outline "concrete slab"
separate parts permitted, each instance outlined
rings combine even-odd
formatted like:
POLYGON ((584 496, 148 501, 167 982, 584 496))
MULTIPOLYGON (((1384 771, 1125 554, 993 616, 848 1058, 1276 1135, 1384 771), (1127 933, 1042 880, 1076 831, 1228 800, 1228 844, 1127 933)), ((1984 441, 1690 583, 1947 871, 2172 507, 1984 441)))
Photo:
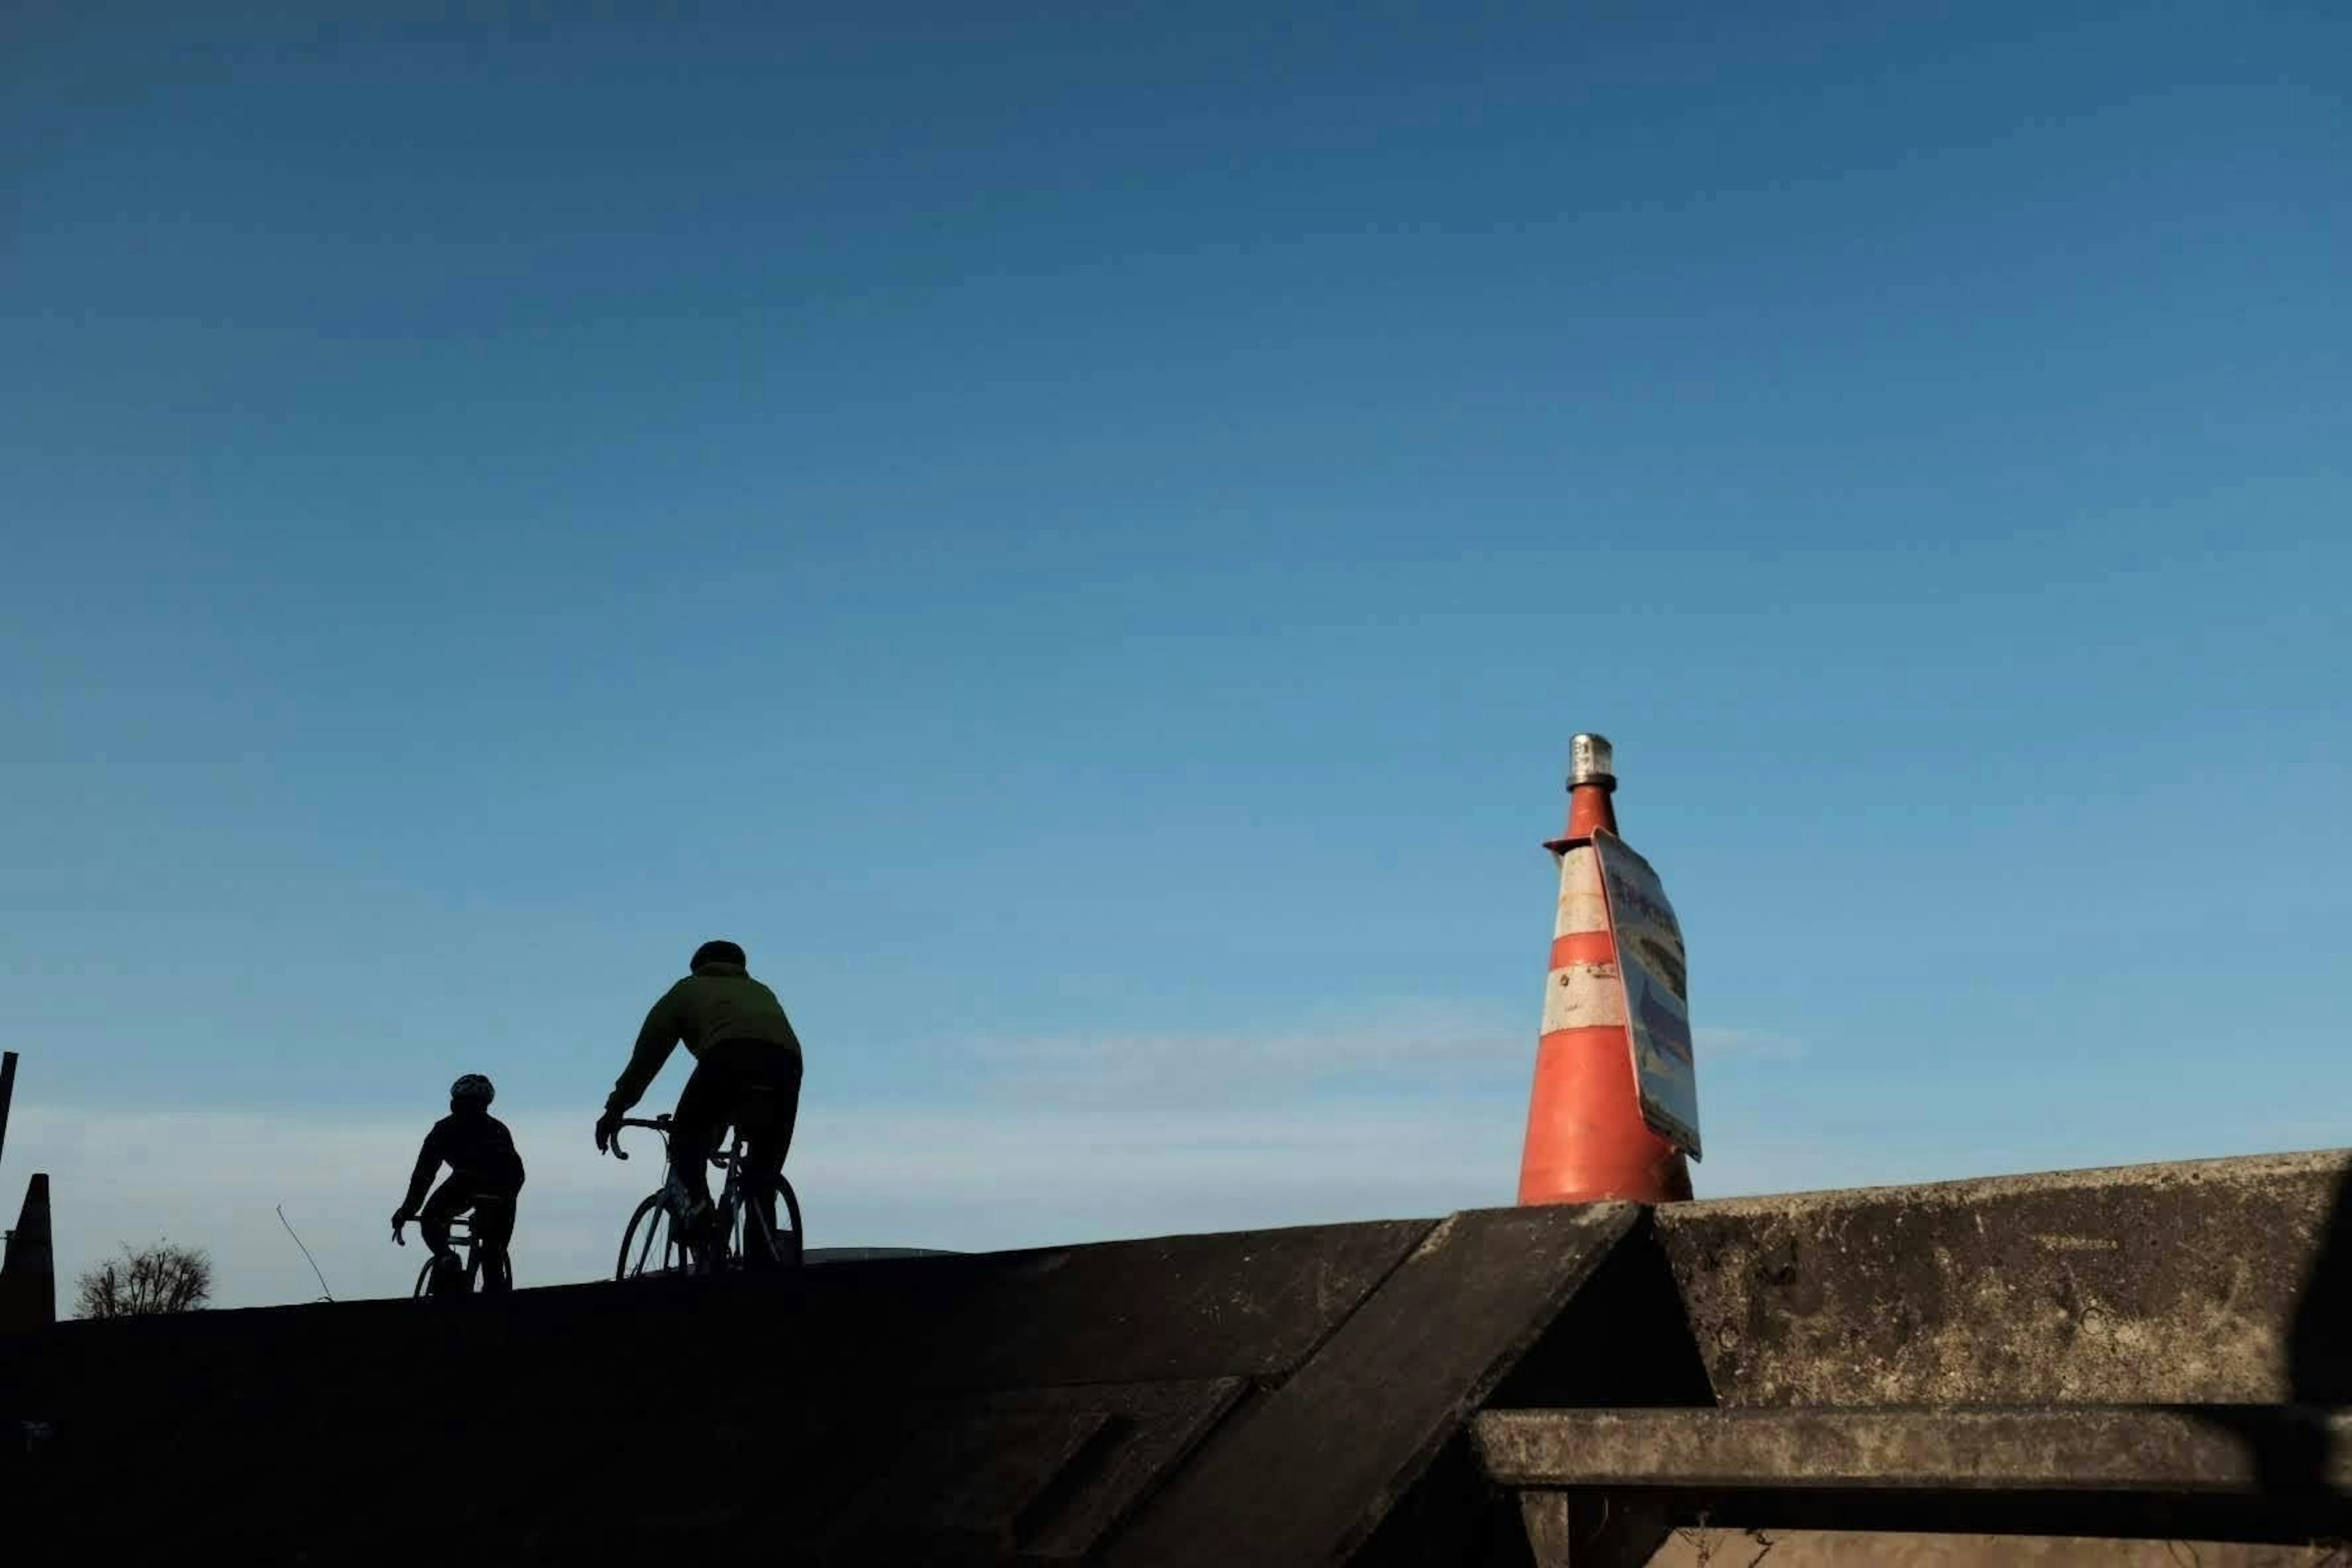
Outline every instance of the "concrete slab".
POLYGON ((838 1262, 775 1279, 606 1283, 448 1301, 373 1301, 60 1326, 0 1343, 0 1418, 51 1424, 41 1463, 57 1484, 40 1497, 93 1546, 110 1530, 126 1553, 158 1528, 183 1542, 234 1543, 247 1561, 276 1562, 367 1519, 382 1543, 457 1530, 523 1563, 538 1550, 568 1563, 766 1539, 781 1509, 796 1541, 845 1540, 846 1556, 882 1562, 856 1538, 861 1529, 950 1557, 1014 1551, 1042 1562, 1080 1558, 1131 1512, 1254 1386, 1277 1383, 1308 1360, 1395 1270, 1436 1222, 1417 1220, 1143 1240, 995 1254, 838 1262), (385 1494, 388 1476, 437 1488, 429 1513, 385 1494))
POLYGON ((1664 1409, 1488 1411, 1475 1418, 1475 1441, 1486 1474, 1499 1484, 1517 1487, 1730 1490, 2110 1491, 2260 1497, 2271 1479, 2247 1431, 2265 1423, 2303 1425, 2331 1446, 2323 1481, 2352 1499, 2352 1412, 2327 1410, 2105 1406, 1832 1410, 1677 1410, 1664 1409))
POLYGON ((1109 1549, 1106 1561, 1118 1568, 1160 1568, 1164 1565, 1338 1563, 1347 1560, 1423 1476, 1486 1395, 1640 1219, 1634 1205, 1606 1205, 1461 1212, 1440 1225, 1370 1300, 1288 1381, 1238 1416, 1231 1428, 1169 1483, 1109 1549))
POLYGON ((2352 1153, 2337 1151, 1666 1205, 1655 1222, 1717 1399, 1726 1405, 2181 1402, 2352 1404, 2352 1221, 2347 1215, 2352 1153))

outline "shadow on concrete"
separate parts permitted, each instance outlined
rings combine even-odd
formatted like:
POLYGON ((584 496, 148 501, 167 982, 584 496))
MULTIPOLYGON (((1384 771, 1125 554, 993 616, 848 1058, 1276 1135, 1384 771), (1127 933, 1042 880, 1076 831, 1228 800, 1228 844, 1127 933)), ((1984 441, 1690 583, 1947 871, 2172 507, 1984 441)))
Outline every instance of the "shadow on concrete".
POLYGON ((1718 1401, 1677 1285, 1655 1237, 1654 1215, 1645 1210, 1624 1244, 1612 1250, 1593 1276, 1497 1387, 1487 1404, 1496 1408, 1648 1406, 1714 1406, 1718 1401))
POLYGON ((2352 1493, 2336 1483, 2344 1462, 2327 1416, 2352 1405, 2352 1163, 2347 1163, 2335 1177, 2315 1248, 2284 1326, 2286 1403, 2273 1407, 2216 1407, 2198 1412, 2203 1417, 2237 1434, 2252 1450, 2260 1488, 2275 1512, 2330 1539, 2352 1535, 2352 1493))
MULTIPOLYGON (((2352 1163, 2347 1163, 2337 1178, 2313 1259, 2294 1307, 2288 1331, 2287 1351, 2290 1401, 2301 1407, 2328 1407, 2352 1405, 2352 1163)), ((2315 1427, 2260 1456, 2265 1485, 2288 1493, 2313 1493, 2326 1489, 2333 1467, 2326 1429, 2315 1427)))

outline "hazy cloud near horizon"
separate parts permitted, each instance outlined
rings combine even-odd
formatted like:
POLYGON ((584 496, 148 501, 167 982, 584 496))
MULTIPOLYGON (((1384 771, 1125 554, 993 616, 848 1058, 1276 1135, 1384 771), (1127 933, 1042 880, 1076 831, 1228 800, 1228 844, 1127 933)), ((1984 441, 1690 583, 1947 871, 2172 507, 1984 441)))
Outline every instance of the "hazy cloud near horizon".
MULTIPOLYGON (((986 1067, 955 1100, 840 1102, 813 1094, 805 1100, 790 1166, 815 1246, 911 1245, 973 1251, 1148 1235, 1438 1214, 1512 1202, 1533 1046, 1530 1027, 1438 1003, 1403 1003, 1362 1018, 1336 1016, 1263 1037, 1069 1037, 1008 1043, 972 1053, 986 1067)), ((51 1174, 61 1300, 78 1271, 123 1246, 164 1237, 209 1248, 219 1266, 222 1307, 314 1300, 320 1287, 275 1212, 279 1204, 339 1298, 405 1294, 423 1258, 420 1247, 391 1246, 388 1223, 435 1108, 330 1115, 17 1105, 7 1147, 8 1172, 51 1174)), ((587 1110, 501 1106, 530 1165, 515 1248, 520 1280, 539 1285, 605 1277, 630 1206, 659 1179, 658 1140, 633 1132, 626 1163, 595 1154, 587 1110)), ((1706 1166, 1707 1191, 1758 1191, 1832 1179, 1832 1166, 1748 1141, 1748 1152, 1706 1166)), ((672 1100, 683 1058, 646 1102, 648 1112, 672 1100)))
MULTIPOLYGON (((807 1211, 811 1245, 910 1245, 975 1250, 1146 1235, 1423 1214, 1510 1201, 1519 1130, 1514 1107, 1455 1104, 1423 1115, 1383 1105, 1363 1114, 1033 1110, 949 1110, 933 1106, 845 1108, 806 1104, 790 1170, 807 1211)), ((424 1256, 390 1245, 388 1217, 399 1200, 425 1123, 416 1117, 295 1118, 233 1113, 68 1110, 20 1105, 8 1148, 10 1171, 50 1173, 61 1300, 76 1272, 126 1244, 164 1237, 209 1248, 219 1266, 222 1307, 316 1299, 320 1287, 274 1212, 280 1203, 339 1298, 404 1294, 424 1256)), ((521 1283, 572 1282, 607 1275, 631 1205, 659 1180, 658 1141, 635 1133, 626 1164, 596 1156, 585 1116, 530 1110, 508 1118, 530 1167, 514 1249, 521 1283)))

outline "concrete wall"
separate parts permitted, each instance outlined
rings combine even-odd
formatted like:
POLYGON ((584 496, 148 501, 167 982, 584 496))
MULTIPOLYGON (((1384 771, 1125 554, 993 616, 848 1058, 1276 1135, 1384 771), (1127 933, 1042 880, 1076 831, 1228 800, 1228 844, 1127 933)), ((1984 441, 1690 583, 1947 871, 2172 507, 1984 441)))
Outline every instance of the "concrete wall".
MULTIPOLYGON (((583 1285, 452 1301, 356 1302, 50 1328, 0 1342, 0 1482, 17 1531, 58 1530, 91 1562, 205 1546, 250 1563, 415 1561, 579 1563, 789 1548, 796 1562, 1192 1563, 1527 1563, 1515 1498, 1481 1471, 1464 1427, 1481 1408, 2189 1402, 2205 1407, 2347 1399, 2347 1155, 2325 1153, 1637 1209, 1612 1204, 974 1255, 842 1261, 775 1279, 583 1285)), ((1852 1535, 1774 1548, 1772 1568, 1860 1550, 1852 1535)), ((1713 1515, 1714 1522, 1853 1527, 1864 1519, 1713 1515)), ((1904 1529, 2021 1529, 1979 1513, 1904 1529)), ((1902 1536, 1900 1563, 1961 1549, 1902 1536)))
POLYGON ((954 1559, 1014 1537, 1079 1554, 1120 1522, 1226 1413, 1298 1367, 1433 1228, 1426 1219, 1015 1252, 831 1264, 779 1279, 605 1283, 451 1300, 355 1302, 59 1326, 0 1354, 0 1416, 49 1423, 54 1433, 16 1467, 61 1527, 132 1552, 163 1521, 251 1562, 337 1562, 371 1542, 404 1553, 444 1531, 498 1546, 495 1561, 614 1562, 665 1549, 736 1549, 785 1524, 805 1560, 954 1559))
POLYGON ((2352 1403, 2352 1366, 2342 1325, 2352 1323, 2352 1155, 2336 1151, 1671 1205, 1657 1212, 1657 1227, 1717 1400, 1729 1405, 2086 1402, 2352 1403))

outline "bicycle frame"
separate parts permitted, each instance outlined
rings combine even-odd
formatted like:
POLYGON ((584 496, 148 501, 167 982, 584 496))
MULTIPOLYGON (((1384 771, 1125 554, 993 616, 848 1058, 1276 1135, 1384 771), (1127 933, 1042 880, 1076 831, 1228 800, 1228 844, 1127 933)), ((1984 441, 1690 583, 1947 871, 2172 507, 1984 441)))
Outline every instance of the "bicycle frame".
MULTIPOLYGON (((510 1265, 504 1249, 492 1247, 475 1233, 473 1209, 453 1215, 448 1222, 451 1252, 463 1257, 467 1294, 481 1293, 484 1269, 493 1262, 504 1262, 509 1270, 509 1286, 511 1289, 510 1265)), ((428 1256, 422 1267, 412 1294, 419 1299, 429 1294, 432 1272, 436 1259, 428 1256)), ((496 1200, 477 1199, 477 1207, 480 1202, 496 1200)))
MULTIPOLYGON (((667 1247, 679 1251, 688 1273, 709 1273, 743 1260, 743 1248, 733 1244, 739 1215, 744 1228, 744 1243, 762 1246, 771 1258, 797 1265, 802 1254, 800 1210, 796 1192, 780 1172, 778 1178, 779 1210, 790 1209, 792 1229, 782 1232, 772 1226, 759 1205, 746 1201, 746 1159, 749 1137, 741 1127, 734 1126, 724 1152, 713 1152, 709 1158, 711 1168, 725 1173, 720 1190, 713 1201, 717 1243, 694 1243, 676 1237, 675 1215, 669 1213, 667 1184, 641 1204, 625 1234, 620 1275, 627 1278, 629 1245, 645 1215, 655 1209, 666 1215, 673 1226, 667 1247)), ((630 1158, 619 1144, 619 1128, 641 1127, 662 1134, 667 1153, 674 1119, 666 1114, 653 1119, 622 1119, 615 1130, 610 1151, 623 1161, 630 1158)), ((652 1239, 648 1234, 645 1250, 649 1253, 652 1239)))

